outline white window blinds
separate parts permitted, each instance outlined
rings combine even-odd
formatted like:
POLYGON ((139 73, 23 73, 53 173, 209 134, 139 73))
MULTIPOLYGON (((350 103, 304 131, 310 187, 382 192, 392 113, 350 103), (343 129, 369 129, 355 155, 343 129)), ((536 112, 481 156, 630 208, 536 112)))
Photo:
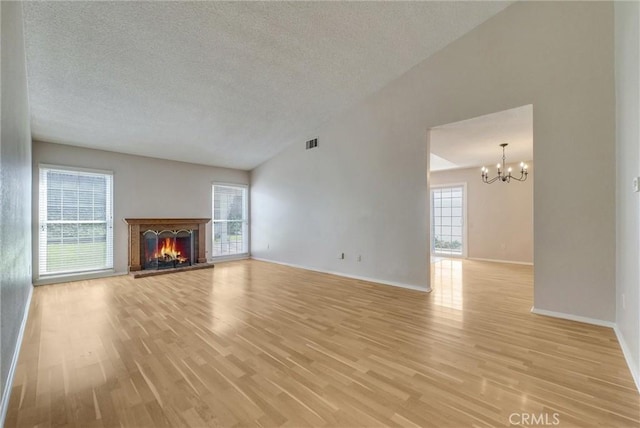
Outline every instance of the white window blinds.
POLYGON ((220 257, 248 253, 248 230, 247 187, 240 185, 225 185, 213 184, 213 257, 220 257))
POLYGON ((112 199, 113 177, 110 172, 93 172, 41 166, 39 182, 39 276, 67 274, 109 269, 113 269, 113 212, 112 199))

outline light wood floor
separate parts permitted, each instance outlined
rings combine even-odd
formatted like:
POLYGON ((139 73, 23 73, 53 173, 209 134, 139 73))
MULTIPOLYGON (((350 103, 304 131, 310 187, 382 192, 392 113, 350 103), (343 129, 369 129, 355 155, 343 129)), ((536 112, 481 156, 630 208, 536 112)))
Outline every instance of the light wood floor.
MULTIPOLYGON (((123 277, 38 287, 34 294, 11 397, 6 426, 146 427, 183 426, 342 426, 505 426, 513 413, 544 414, 550 424, 556 412, 561 426, 639 426, 640 400, 613 332, 609 329, 530 314, 532 302, 532 267, 469 261, 444 260, 433 264, 433 292, 429 294, 254 261, 223 263, 212 269, 135 280, 123 277)), ((510 422, 520 423, 523 417, 517 414, 510 422)))

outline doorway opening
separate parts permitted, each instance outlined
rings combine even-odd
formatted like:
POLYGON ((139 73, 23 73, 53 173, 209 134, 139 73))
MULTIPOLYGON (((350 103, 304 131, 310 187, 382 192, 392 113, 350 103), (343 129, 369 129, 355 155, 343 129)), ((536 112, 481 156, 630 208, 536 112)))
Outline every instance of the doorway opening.
MULTIPOLYGON (((430 265, 432 290, 438 294, 438 285, 451 288, 446 292, 455 297, 456 306, 461 306, 464 299, 464 274, 466 267, 478 262, 494 262, 506 264, 533 265, 533 182, 535 177, 533 158, 533 105, 519 107, 428 129, 429 161, 429 196, 430 265), (455 267, 459 272, 445 274, 445 266, 455 267), (433 275, 443 275, 449 280, 441 281, 433 275)), ((487 271, 491 271, 498 266, 487 265, 487 271)))

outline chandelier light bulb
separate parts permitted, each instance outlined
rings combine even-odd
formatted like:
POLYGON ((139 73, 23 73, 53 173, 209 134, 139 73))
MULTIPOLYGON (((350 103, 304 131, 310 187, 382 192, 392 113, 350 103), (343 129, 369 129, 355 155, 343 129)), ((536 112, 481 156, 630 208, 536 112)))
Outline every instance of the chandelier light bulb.
POLYGON ((512 173, 512 169, 510 166, 508 169, 509 174, 511 171, 512 173))
POLYGON ((499 170, 501 167, 501 166, 498 162, 497 167, 499 170))

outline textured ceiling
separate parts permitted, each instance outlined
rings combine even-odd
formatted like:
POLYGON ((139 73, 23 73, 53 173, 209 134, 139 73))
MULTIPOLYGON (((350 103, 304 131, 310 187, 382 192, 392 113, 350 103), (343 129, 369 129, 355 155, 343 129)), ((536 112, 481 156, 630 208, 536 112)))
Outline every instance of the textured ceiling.
POLYGON ((501 162, 502 152, 501 143, 508 143, 506 150, 506 159, 508 163, 518 163, 522 161, 529 161, 533 159, 533 105, 519 107, 441 126, 432 128, 430 133, 431 171, 450 169, 487 166, 495 171, 496 163, 501 162))
POLYGON ((251 169, 289 145, 312 138, 320 124, 381 87, 506 7, 508 2, 379 2, 367 3, 249 2, 26 2, 24 8, 33 139, 205 164, 251 169))

